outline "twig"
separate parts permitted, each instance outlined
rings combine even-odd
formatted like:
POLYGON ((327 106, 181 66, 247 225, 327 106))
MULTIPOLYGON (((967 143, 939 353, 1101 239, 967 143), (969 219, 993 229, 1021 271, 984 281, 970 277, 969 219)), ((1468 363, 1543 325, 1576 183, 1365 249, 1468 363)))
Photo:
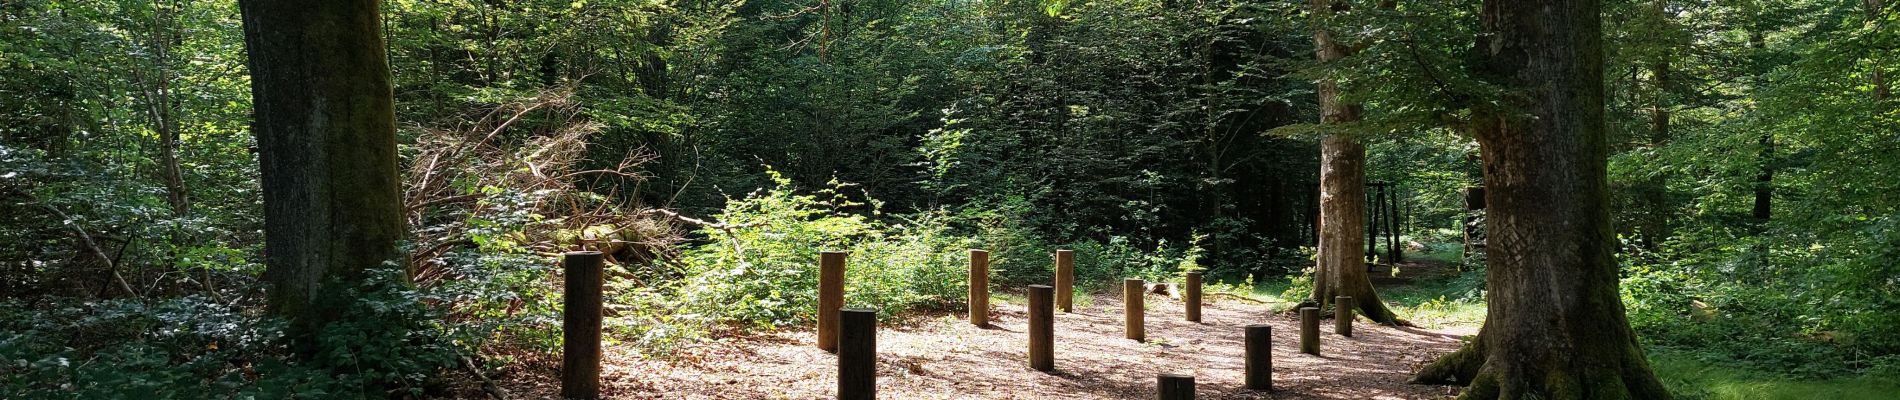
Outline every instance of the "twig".
POLYGON ((1245 296, 1222 292, 1213 292, 1209 295, 1216 296, 1223 296, 1239 300, 1251 302, 1258 304, 1271 304, 1272 302, 1260 300, 1245 296))
POLYGON ((758 223, 732 224, 707 221, 686 216, 670 210, 657 208, 642 210, 639 214, 643 215, 650 214, 660 214, 673 219, 695 225, 728 231, 739 229, 764 226, 766 224, 758 223))
POLYGON ((41 206, 51 211, 58 216, 77 233, 81 236, 84 242, 100 260, 106 264, 111 276, 120 286, 123 291, 137 299, 143 300, 142 296, 136 291, 131 286, 119 271, 117 266, 112 257, 108 255, 101 249, 93 238, 78 222, 62 211, 52 205, 41 203, 41 206))
POLYGON ((509 398, 507 392, 503 389, 477 367, 471 358, 465 356, 460 358, 464 367, 483 382, 483 390, 494 399, 505 400, 509 398))

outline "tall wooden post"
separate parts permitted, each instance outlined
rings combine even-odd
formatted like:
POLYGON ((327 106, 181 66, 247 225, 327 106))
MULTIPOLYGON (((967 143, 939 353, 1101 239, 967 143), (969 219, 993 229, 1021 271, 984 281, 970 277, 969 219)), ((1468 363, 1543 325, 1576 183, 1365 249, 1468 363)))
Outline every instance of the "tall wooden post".
POLYGON ((562 328, 563 340, 563 354, 561 372, 562 381, 561 392, 564 399, 598 399, 601 367, 601 336, 603 287, 603 253, 591 251, 566 252, 563 262, 564 286, 564 307, 562 328))
POLYGON ((1272 389, 1271 325, 1261 324, 1245 326, 1244 337, 1245 348, 1244 359, 1245 389, 1265 391, 1272 389))
POLYGON ((838 346, 839 313, 843 305, 843 283, 846 255, 842 252, 822 252, 821 257, 819 283, 817 347, 826 351, 836 353, 838 346))
POLYGON ((1185 303, 1185 320, 1191 322, 1201 322, 1202 290, 1203 272, 1188 272, 1185 278, 1185 287, 1183 291, 1183 299, 1185 303))
POLYGON ((1301 352, 1317 356, 1320 355, 1319 340, 1319 309, 1315 307, 1304 307, 1299 310, 1301 321, 1301 352))
POLYGON ((1400 241, 1403 215, 1400 208, 1398 192, 1395 186, 1389 185, 1385 188, 1388 198, 1387 204, 1388 216, 1388 244, 1387 249, 1391 263, 1395 264, 1403 261, 1403 247, 1400 241))
POLYGON ((1126 335, 1128 339, 1140 341, 1145 340, 1144 318, 1145 314, 1144 294, 1145 290, 1144 281, 1138 278, 1126 278, 1123 289, 1125 310, 1124 314, 1126 335))
POLYGON ((838 356, 838 398, 842 400, 872 400, 876 398, 876 311, 868 309, 844 309, 839 311, 840 317, 840 332, 838 356))
POLYGON ((1055 285, 1055 297, 1056 307, 1065 313, 1073 312, 1074 259, 1074 250, 1057 250, 1055 254, 1056 262, 1055 285))
POLYGON ((1349 337, 1352 336, 1352 326, 1356 304, 1352 296, 1336 296, 1334 305, 1335 309, 1335 332, 1340 335, 1349 337))
POLYGON ((1165 373, 1158 375, 1158 398, 1161 400, 1191 400, 1195 399, 1195 384, 1193 376, 1176 374, 1169 374, 1165 373))
POLYGON ((1028 351, 1028 363, 1032 369, 1045 372, 1053 370, 1053 288, 1046 285, 1030 285, 1028 289, 1028 325, 1027 329, 1029 338, 1028 351))
POLYGON ((968 301, 969 307, 968 318, 970 323, 980 327, 988 325, 989 317, 989 253, 984 250, 974 250, 970 251, 969 270, 969 288, 968 301))

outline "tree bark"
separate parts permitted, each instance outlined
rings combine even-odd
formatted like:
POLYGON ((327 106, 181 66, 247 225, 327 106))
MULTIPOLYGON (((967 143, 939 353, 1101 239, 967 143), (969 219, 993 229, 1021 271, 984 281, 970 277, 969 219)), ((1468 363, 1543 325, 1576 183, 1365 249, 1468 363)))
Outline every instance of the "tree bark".
MULTIPOLYGON (((1396 324, 1398 320, 1373 290, 1367 271, 1363 252, 1366 247, 1365 228, 1365 147, 1348 134, 1331 134, 1322 139, 1320 145, 1321 153, 1318 256, 1312 296, 1308 301, 1323 309, 1334 296, 1350 296, 1356 299, 1361 313, 1371 320, 1381 324, 1396 324)), ((1361 104, 1340 101, 1338 82, 1323 78, 1317 83, 1322 124, 1337 124, 1358 121, 1362 110, 1361 104)), ((1349 55, 1351 50, 1333 39, 1331 33, 1322 28, 1314 32, 1317 57, 1322 63, 1340 60, 1349 55)), ((1329 15, 1336 6, 1332 0, 1311 0, 1312 10, 1319 15, 1329 15)))
POLYGON ((403 262, 396 243, 406 235, 399 186, 391 81, 377 0, 246 0, 240 2, 255 105, 254 129, 259 147, 265 214, 265 256, 269 311, 290 318, 293 341, 335 319, 347 302, 344 289, 368 277, 370 270, 386 262, 403 262))
POLYGON ((1488 217, 1488 315, 1476 340, 1419 371, 1413 382, 1468 384, 1460 399, 1668 399, 1669 394, 1654 376, 1628 322, 1620 299, 1608 204, 1600 4, 1598 0, 1486 0, 1480 13, 1483 31, 1476 48, 1481 57, 1475 71, 1506 90, 1499 106, 1474 109, 1474 132, 1482 148, 1488 217))

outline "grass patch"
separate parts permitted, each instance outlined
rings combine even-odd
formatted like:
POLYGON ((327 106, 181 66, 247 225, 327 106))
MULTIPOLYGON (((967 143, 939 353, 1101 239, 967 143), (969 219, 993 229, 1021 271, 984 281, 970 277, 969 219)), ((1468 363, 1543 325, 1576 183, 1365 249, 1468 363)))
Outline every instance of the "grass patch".
POLYGON ((1408 285, 1380 288, 1380 294, 1400 317, 1421 326, 1435 328, 1462 325, 1477 325, 1482 323, 1487 312, 1483 297, 1482 287, 1485 278, 1483 273, 1478 271, 1466 271, 1460 274, 1415 282, 1408 285))
MULTIPOLYGON (((1450 266, 1460 265, 1463 261, 1463 243, 1447 242, 1449 243, 1425 243, 1423 251, 1417 251, 1407 250, 1404 255, 1408 261, 1428 261, 1450 266)), ((1410 240, 1409 237, 1402 240, 1410 240)))
POLYGON ((1892 399, 1900 395, 1900 378, 1869 376, 1832 378, 1821 380, 1796 380, 1774 374, 1713 364, 1695 359, 1692 355, 1674 351, 1660 351, 1652 348, 1650 355, 1651 366, 1665 385, 1681 400, 1756 400, 1801 399, 1855 400, 1864 399, 1892 399))

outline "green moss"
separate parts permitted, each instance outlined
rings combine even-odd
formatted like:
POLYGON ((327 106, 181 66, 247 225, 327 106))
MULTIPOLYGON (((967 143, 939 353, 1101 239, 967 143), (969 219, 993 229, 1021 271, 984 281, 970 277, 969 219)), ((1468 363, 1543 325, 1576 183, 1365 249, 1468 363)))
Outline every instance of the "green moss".
POLYGON ((1875 376, 1841 377, 1817 380, 1800 380, 1779 376, 1775 374, 1718 365, 1696 360, 1689 355, 1677 352, 1653 351, 1650 358, 1652 367, 1663 382, 1680 400, 1747 400, 1804 399, 1853 400, 1893 399, 1900 391, 1900 377, 1879 377, 1875 376))

